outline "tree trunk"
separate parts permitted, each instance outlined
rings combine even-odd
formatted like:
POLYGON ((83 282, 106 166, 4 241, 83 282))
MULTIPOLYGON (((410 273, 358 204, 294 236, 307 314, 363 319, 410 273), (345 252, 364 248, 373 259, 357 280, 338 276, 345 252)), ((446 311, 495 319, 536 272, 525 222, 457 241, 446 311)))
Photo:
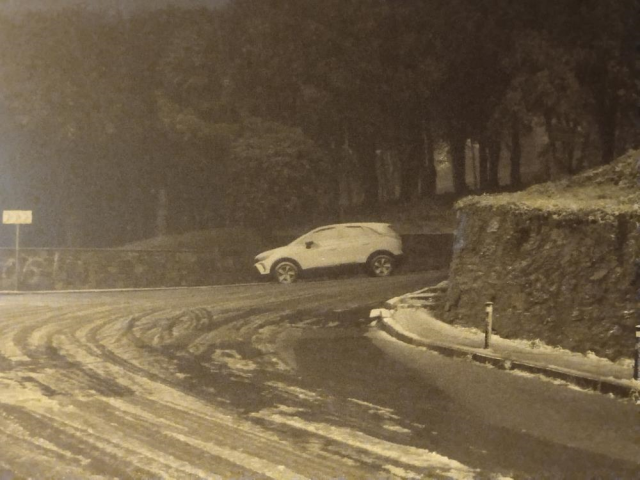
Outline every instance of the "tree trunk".
POLYGON ((168 205, 168 200, 166 188, 163 186, 158 189, 156 219, 156 236, 163 236, 167 234, 167 227, 168 205))
POLYGON ((591 139, 591 133, 590 129, 587 129, 582 142, 580 149, 580 155, 577 157, 575 167, 577 172, 584 170, 588 159, 588 155, 589 147, 591 139))
POLYGON ((595 91, 596 103, 596 123, 598 128, 601 146, 601 164, 609 164, 615 158, 618 123, 618 114, 619 106, 617 96, 617 90, 616 86, 611 84, 606 65, 607 60, 602 59, 598 85, 595 91))
POLYGON ((338 158, 338 166, 335 170, 337 174, 336 178, 337 214, 340 222, 344 222, 345 214, 344 208, 346 203, 349 204, 348 170, 346 167, 346 156, 349 149, 349 145, 348 132, 345 131, 344 138, 344 143, 341 149, 336 148, 335 140, 333 143, 332 141, 331 150, 335 158, 338 158))
MULTIPOLYGON (((598 121, 601 145, 602 145, 601 161, 604 165, 610 163, 614 160, 616 153, 618 104, 616 98, 604 98, 598 121)), ((603 96, 608 95, 604 92, 603 96)))
POLYGON ((501 148, 501 142, 493 139, 488 142, 488 182, 487 186, 489 190, 496 191, 499 187, 499 167, 501 148))
POLYGON ((482 137, 479 142, 479 186, 482 193, 488 189, 489 167, 488 150, 486 137, 482 137))
POLYGON ((377 172, 377 158, 376 147, 374 143, 362 138, 354 148, 356 152, 360 168, 360 179, 364 195, 363 206, 373 208, 377 207, 379 203, 379 180, 377 172))
POLYGON ((428 118, 424 121, 423 128, 424 149, 425 157, 425 164, 422 170, 420 197, 432 197, 436 195, 437 185, 437 172, 435 166, 435 148, 430 119, 428 118))
POLYGON ((545 163, 545 178, 547 181, 551 180, 553 173, 553 165, 558 165, 558 158, 556 146, 556 138, 554 125, 552 116, 549 112, 545 112, 544 117, 545 127, 549 141, 549 148, 550 156, 546 154, 545 163))
POLYGON ((510 167, 510 183, 512 187, 520 187, 522 182, 521 177, 521 161, 522 155, 520 137, 520 130, 519 119, 514 116, 512 123, 512 125, 510 167))
POLYGON ((478 163, 476 150, 474 141, 470 140, 471 159, 472 165, 473 182, 473 186, 474 190, 478 190, 479 186, 478 169, 478 163))
POLYGON ((401 184, 400 201, 406 204, 418 196, 420 184, 420 179, 423 175, 421 170, 424 170, 424 147, 423 138, 420 132, 416 132, 406 154, 402 159, 401 168, 401 184))
POLYGON ((570 123, 569 127, 571 131, 569 136, 565 139, 564 148, 564 156, 566 159, 567 171, 571 176, 578 172, 576 165, 575 154, 577 141, 578 131, 578 126, 570 123))
POLYGON ((466 163, 465 154, 466 138, 459 132, 451 132, 449 141, 450 143, 451 158, 452 162, 452 176, 454 191, 455 194, 462 195, 468 192, 468 187, 466 183, 466 163))

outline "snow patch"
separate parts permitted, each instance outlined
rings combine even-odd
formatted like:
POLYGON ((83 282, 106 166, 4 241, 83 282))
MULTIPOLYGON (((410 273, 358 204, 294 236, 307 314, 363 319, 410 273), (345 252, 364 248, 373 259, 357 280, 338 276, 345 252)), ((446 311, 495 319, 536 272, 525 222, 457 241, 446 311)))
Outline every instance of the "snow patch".
POLYGON ((215 445, 209 442, 198 441, 193 438, 175 433, 169 433, 168 435, 188 444, 243 467, 248 468, 263 475, 276 480, 307 480, 306 478, 282 465, 278 465, 257 457, 246 454, 240 451, 215 445))
POLYGON ((413 433, 409 430, 394 423, 388 422, 384 422, 382 426, 383 426, 383 428, 387 430, 405 434, 409 434, 413 433))
POLYGON ((305 421, 295 417, 284 416, 272 411, 263 411, 251 415, 270 422, 288 426, 326 437, 349 446, 369 452, 379 457, 390 459, 408 466, 416 468, 430 469, 436 474, 445 475, 454 480, 473 479, 477 471, 458 462, 436 453, 427 450, 409 446, 399 445, 373 437, 352 429, 321 423, 305 421))
POLYGON ((266 382, 266 385, 271 386, 294 396, 297 398, 303 399, 308 401, 317 402, 322 400, 321 396, 313 392, 297 387, 296 387, 279 382, 271 381, 273 382, 266 382))
POLYGON ((376 405, 363 401, 351 398, 349 398, 348 401, 352 402, 365 407, 369 407, 369 413, 376 414, 384 418, 393 419, 400 419, 400 417, 394 414, 393 410, 389 408, 383 407, 376 405))
POLYGON ((223 364, 232 370, 251 371, 257 369, 257 365, 253 362, 242 358, 235 350, 217 350, 210 356, 214 362, 223 364))
POLYGON ((396 477, 404 479, 419 479, 423 477, 421 475, 411 471, 391 465, 386 465, 382 468, 387 471, 396 477))

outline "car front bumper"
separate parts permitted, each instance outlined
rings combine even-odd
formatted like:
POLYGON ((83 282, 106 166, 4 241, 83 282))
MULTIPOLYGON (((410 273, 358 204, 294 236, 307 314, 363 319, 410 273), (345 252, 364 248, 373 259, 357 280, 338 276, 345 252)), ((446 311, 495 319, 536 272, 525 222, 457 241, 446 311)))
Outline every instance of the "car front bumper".
POLYGON ((254 265, 259 275, 267 275, 269 274, 269 270, 264 262, 258 262, 254 264, 254 265))

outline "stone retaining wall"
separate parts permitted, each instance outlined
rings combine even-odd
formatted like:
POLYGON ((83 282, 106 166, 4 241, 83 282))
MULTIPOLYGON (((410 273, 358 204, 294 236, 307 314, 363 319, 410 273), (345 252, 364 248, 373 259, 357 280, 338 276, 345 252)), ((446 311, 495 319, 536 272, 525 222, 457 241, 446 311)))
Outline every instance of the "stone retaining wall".
MULTIPOLYGON (((222 256, 216 251, 134 251, 103 249, 20 249, 21 290, 95 289, 108 288, 150 288, 154 287, 210 285, 248 280, 253 267, 240 257, 222 256)), ((0 249, 0 288, 10 290, 15 288, 15 252, 11 249, 0 249)))
POLYGON ((446 321, 482 328, 484 321, 484 302, 494 301, 494 325, 499 335, 507 338, 538 339, 550 344, 581 352, 592 351, 599 355, 614 359, 632 356, 634 347, 635 301, 634 279, 635 275, 634 260, 640 251, 639 235, 635 234, 640 216, 636 213, 612 215, 557 215, 552 212, 528 210, 519 213, 496 206, 470 204, 459 211, 459 223, 454 244, 454 256, 451 267, 450 282, 443 314, 446 321))
MULTIPOLYGON (((93 249, 41 249, 27 248, 20 251, 20 265, 21 275, 20 290, 47 290, 163 287, 213 285, 246 282, 254 279, 253 255, 240 248, 236 251, 214 249, 210 251, 194 250, 174 251, 152 250, 93 249)), ((451 258, 452 235, 412 235, 405 238, 407 261, 404 267, 406 271, 428 270, 447 267, 451 258)), ((7 248, 0 248, 0 290, 11 290, 15 289, 15 250, 7 248)), ((288 243, 284 241, 280 245, 288 243)))

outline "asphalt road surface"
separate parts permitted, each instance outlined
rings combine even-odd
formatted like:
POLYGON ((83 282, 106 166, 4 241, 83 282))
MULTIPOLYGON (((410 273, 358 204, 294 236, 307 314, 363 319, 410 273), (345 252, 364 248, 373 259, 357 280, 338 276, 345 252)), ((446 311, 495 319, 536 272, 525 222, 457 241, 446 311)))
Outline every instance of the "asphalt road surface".
POLYGON ((394 341, 370 325, 368 311, 394 296, 439 282, 445 274, 435 272, 381 279, 353 278, 282 286, 272 284, 159 291, 6 296, 0 299, 0 479, 21 478, 223 479, 518 478, 640 478, 640 410, 635 404, 529 377, 444 357, 394 341))

